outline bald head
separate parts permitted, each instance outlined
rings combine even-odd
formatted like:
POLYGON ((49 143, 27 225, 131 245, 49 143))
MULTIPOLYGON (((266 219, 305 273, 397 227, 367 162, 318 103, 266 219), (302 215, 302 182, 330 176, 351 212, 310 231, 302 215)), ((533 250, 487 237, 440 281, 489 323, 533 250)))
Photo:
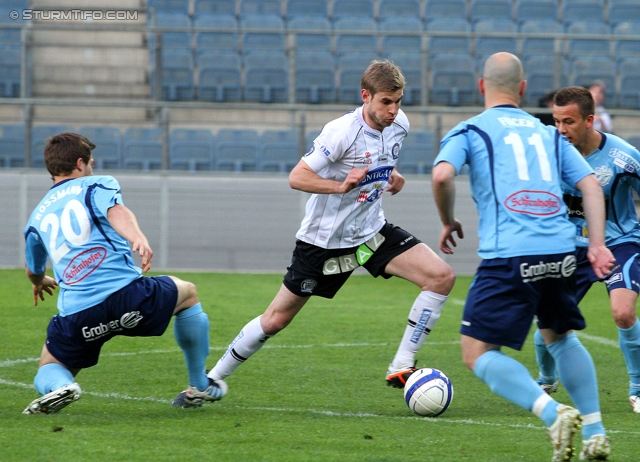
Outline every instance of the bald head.
POLYGON ((484 86, 487 93, 492 94, 499 93, 519 98, 520 94, 521 83, 524 79, 524 72, 521 62, 515 55, 505 52, 501 52, 491 55, 485 62, 483 73, 484 86))

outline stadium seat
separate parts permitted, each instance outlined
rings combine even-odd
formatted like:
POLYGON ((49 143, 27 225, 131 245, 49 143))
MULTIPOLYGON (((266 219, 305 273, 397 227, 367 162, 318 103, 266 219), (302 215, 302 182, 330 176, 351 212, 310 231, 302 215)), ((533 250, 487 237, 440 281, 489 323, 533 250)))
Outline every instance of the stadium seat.
POLYGON ((636 0, 609 0, 608 19, 609 24, 614 27, 621 23, 632 21, 640 21, 640 3, 636 0))
POLYGON ((435 133, 431 130, 410 130, 402 145, 398 160, 398 169, 401 174, 425 174, 431 172, 433 162, 435 159, 436 149, 435 145, 436 139, 435 133))
POLYGON ((639 20, 635 22, 622 22, 617 24, 614 28, 613 32, 615 41, 614 42, 614 55, 617 59, 634 58, 640 58, 640 31, 640 17, 639 20), (625 39, 622 36, 635 36, 635 38, 625 39))
POLYGON ((235 52, 223 52, 211 51, 207 53, 202 52, 197 56, 198 72, 198 83, 197 96, 199 100, 221 102, 240 101, 242 94, 241 60, 239 54, 235 52))
POLYGON ((470 9, 470 20, 474 23, 483 20, 513 20, 513 4, 512 0, 471 0, 470 9))
POLYGON ((147 0, 147 6, 151 9, 153 9, 156 13, 161 12, 174 13, 172 12, 183 13, 188 14, 189 10, 189 0, 147 0))
POLYGON ((285 46, 284 22, 279 16, 273 15, 257 15, 246 15, 240 19, 240 26, 243 30, 242 39, 242 50, 243 54, 255 52, 260 53, 264 51, 271 51, 284 52, 285 46))
POLYGON ((169 168, 172 170, 204 171, 211 170, 214 164, 214 137, 210 130, 204 129, 187 129, 179 128, 171 131, 169 138, 169 168))
POLYGON ((282 6, 280 0, 240 0, 240 14, 242 18, 248 15, 273 15, 281 17, 282 15, 282 6))
POLYGON ((563 0, 561 10, 562 20, 566 26, 567 26, 574 22, 592 22, 596 21, 605 22, 605 13, 604 0, 563 0))
POLYGON ((335 60, 329 51, 308 51, 304 51, 296 54, 295 74, 296 96, 296 102, 301 103, 328 103, 335 102, 336 98, 335 73, 335 60))
POLYGON ((193 100, 195 95, 194 86, 194 66, 191 48, 173 48, 169 47, 162 50, 162 83, 163 99, 171 101, 182 100, 193 100))
POLYGON ((384 32, 381 43, 382 55, 390 52, 417 51, 421 51, 422 33, 422 23, 417 17, 403 16, 390 16, 380 20, 380 30, 384 32), (407 35, 413 32, 416 34, 407 35))
POLYGON ((21 85, 21 77, 22 55, 20 45, 0 45, 0 56, 2 56, 0 63, 0 97, 20 97, 21 85))
POLYGON ((24 124, 9 124, 7 125, 0 125, 0 158, 1 166, 6 168, 13 167, 25 167, 25 128, 24 124))
POLYGON ((378 58, 377 54, 364 52, 352 52, 343 54, 338 57, 337 67, 339 86, 338 87, 338 101, 342 103, 361 105, 362 101, 360 80, 364 71, 369 65, 371 61, 378 58))
POLYGON ((374 18, 374 0, 333 0, 332 17, 334 21, 343 17, 364 17, 372 19, 374 18))
POLYGON ((328 18, 328 0, 287 0, 286 5, 286 18, 291 19, 300 16, 313 16, 317 17, 328 18))
POLYGON ((154 170, 160 170, 162 167, 163 145, 163 134, 161 129, 156 127, 148 128, 135 127, 127 129, 124 136, 123 153, 123 169, 147 171, 154 170))
POLYGON ((226 15, 236 16, 236 0, 195 0, 194 7, 194 14, 196 18, 201 14, 226 15))
POLYGON ((327 51, 331 49, 331 24, 327 17, 317 16, 301 16, 295 16, 288 22, 287 31, 297 31, 295 37, 295 48, 298 50, 318 50, 327 51), (307 33, 307 31, 322 31, 325 33, 307 33))
POLYGON ((336 36, 336 53, 339 55, 346 52, 367 52, 377 54, 377 35, 376 37, 377 24, 374 19, 366 17, 353 17, 343 17, 334 21, 334 29, 336 36), (359 34, 355 34, 351 32, 362 32, 359 34), (366 35, 367 31, 372 33, 366 35))
POLYGON ((225 50, 238 51, 239 47, 239 35, 237 30, 238 26, 235 16, 230 15, 212 14, 200 14, 194 19, 196 55, 205 50, 225 50), (227 29, 224 31, 213 31, 209 32, 203 31, 199 31, 200 28, 219 29, 227 29))
POLYGON ((264 172, 290 172, 300 160, 302 154, 299 147, 297 131, 293 130, 280 131, 272 130, 267 130, 260 136, 260 149, 258 155, 258 170, 264 172))
POLYGON ((417 19, 421 18, 420 0, 380 0, 379 3, 378 14, 380 21, 394 17, 412 17, 417 19))
POLYGON ((429 66, 431 70, 431 85, 430 102, 436 104, 448 105, 448 106, 471 105, 476 103, 476 79, 473 59, 471 55, 465 54, 440 54, 431 57, 429 60, 429 66))
POLYGON ((476 33, 485 34, 490 34, 498 32, 501 34, 511 34, 508 36, 477 36, 475 39, 475 50, 477 63, 479 70, 483 65, 487 57, 497 52, 508 52, 514 54, 518 54, 518 47, 516 35, 517 31, 517 26, 514 21, 505 19, 488 19, 484 20, 480 20, 475 23, 474 29, 476 33))
POLYGON ((245 75, 245 100, 249 101, 269 103, 274 102, 288 102, 288 72, 289 66, 287 57, 284 53, 270 52, 264 52, 262 53, 252 53, 244 57, 245 75))
POLYGON ((471 39, 469 35, 471 31, 470 23, 466 19, 454 18, 437 18, 427 22, 425 28, 427 32, 434 32, 443 33, 450 32, 457 35, 434 35, 429 38, 428 47, 430 57, 437 54, 465 53, 471 54, 471 39))
POLYGON ((466 21, 468 18, 467 0, 426 0, 425 9, 425 21, 428 22, 437 18, 453 18, 462 19, 466 21))
POLYGON ((184 47, 191 47, 191 21, 187 13, 169 12, 160 11, 156 15, 156 26, 160 28, 183 28, 190 29, 187 31, 165 31, 161 33, 163 49, 169 46, 184 47))
POLYGON ((66 125, 41 125, 32 127, 31 134, 31 151, 30 164, 31 168, 45 168, 44 155, 44 148, 48 139, 53 136, 61 133, 70 132, 75 132, 75 130, 72 126, 66 125))
MULTIPOLYGON (((640 109, 640 58, 627 58, 619 64, 620 84, 620 106, 625 108, 640 109)), ((640 144, 634 144, 634 145, 640 149, 640 144)))
MULTIPOLYGON (((543 19, 539 20, 532 20, 523 22, 520 26, 520 31, 524 34, 538 34, 541 36, 535 37, 523 37, 522 42, 522 56, 525 57, 535 55, 548 55, 552 54, 556 51, 555 38, 549 38, 547 34, 556 34, 560 35, 564 32, 561 23, 556 20, 548 20, 543 19)), ((557 50, 560 51, 563 49, 561 42, 557 50)))
MULTIPOLYGON (((557 0, 517 0, 516 5, 516 19, 518 23, 523 24, 524 22, 535 21, 558 21, 559 17, 559 8, 557 0)), ((539 31, 543 32, 544 30, 539 31)))
POLYGON ((83 126, 77 132, 89 139, 97 147, 91 152, 94 159, 94 164, 98 170, 115 169, 120 169, 122 165, 122 134, 119 128, 112 126, 83 126))
POLYGON ((584 56, 571 61, 572 83, 574 85, 589 86, 594 80, 601 80, 605 83, 605 87, 611 91, 616 88, 616 63, 614 59, 602 56, 584 56))
POLYGON ((552 55, 533 55, 523 60, 527 83, 527 87, 524 96, 525 101, 531 105, 537 105, 539 100, 547 93, 554 90, 568 85, 568 67, 564 58, 557 59, 552 55))
POLYGON ((215 169, 223 171, 255 171, 257 167, 259 144, 260 141, 258 133, 254 130, 248 129, 221 129, 216 135, 216 151, 217 157, 215 163, 215 169))
POLYGON ((423 60, 423 56, 421 52, 392 52, 387 55, 382 55, 400 67, 405 78, 406 84, 402 101, 402 105, 417 105, 421 104, 422 90, 423 60))
POLYGON ((604 22, 596 21, 574 21, 567 28, 567 33, 584 35, 586 38, 571 38, 568 40, 567 51, 569 59, 580 57, 586 54, 591 55, 609 56, 611 47, 609 39, 603 38, 595 38, 592 36, 604 36, 610 34, 610 29, 604 22))

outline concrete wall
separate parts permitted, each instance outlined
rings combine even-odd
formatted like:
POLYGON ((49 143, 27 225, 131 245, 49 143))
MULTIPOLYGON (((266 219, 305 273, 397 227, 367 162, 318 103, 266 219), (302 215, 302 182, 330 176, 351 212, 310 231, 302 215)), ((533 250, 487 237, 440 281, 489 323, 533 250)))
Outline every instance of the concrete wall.
MULTIPOLYGON (((296 233, 303 215, 307 194, 289 189, 287 175, 232 175, 140 174, 116 172, 126 205, 133 210, 154 251, 153 270, 177 270, 259 272, 283 273, 290 259, 296 233)), ((22 231, 31 212, 52 185, 48 174, 33 170, 0 171, 0 267, 22 267, 24 263, 24 243, 22 231)), ((409 175, 404 190, 395 196, 385 195, 383 200, 387 219, 411 232, 436 250, 441 227, 431 193, 430 177, 409 175)), ((445 257, 459 274, 473 274, 479 260, 475 252, 477 245, 477 217, 466 178, 459 177, 457 205, 457 215, 463 224, 466 238, 458 244, 455 255, 445 257)))

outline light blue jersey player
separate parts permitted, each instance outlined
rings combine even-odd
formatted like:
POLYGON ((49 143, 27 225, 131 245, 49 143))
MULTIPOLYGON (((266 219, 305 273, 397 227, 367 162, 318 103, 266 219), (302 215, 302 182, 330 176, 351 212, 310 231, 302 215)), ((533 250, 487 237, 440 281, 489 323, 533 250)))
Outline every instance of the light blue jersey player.
POLYGON ((63 133, 50 138, 45 147, 45 164, 55 184, 34 210, 25 229, 26 273, 31 282, 35 305, 59 286, 58 306, 59 312, 50 322, 34 385, 41 397, 33 401, 22 413, 27 414, 55 413, 80 398, 82 390, 74 378, 80 370, 97 364, 102 345, 115 336, 159 336, 165 332, 172 316, 176 316, 175 337, 185 356, 190 386, 174 400, 174 406, 197 407, 208 401, 218 401, 227 391, 226 383, 208 379, 205 373, 205 361, 209 351, 209 321, 200 304, 193 284, 172 276, 144 277, 142 273, 149 270, 153 253, 132 212, 124 206, 118 182, 111 176, 92 176, 92 150, 96 146, 83 136, 73 133, 63 133), (140 254, 142 267, 138 269, 133 260, 131 250, 140 254), (45 274, 47 260, 52 262, 55 279, 45 274))
POLYGON ((446 254, 453 253, 454 233, 462 239, 462 227, 454 214, 455 176, 465 164, 469 166, 471 187, 479 215, 480 255, 482 259, 468 294, 461 327, 463 361, 492 391, 540 417, 546 425, 554 447, 553 461, 569 460, 573 453, 572 438, 583 423, 583 444, 581 458, 588 460, 601 460, 609 455, 609 443, 601 418, 595 367, 590 355, 571 330, 585 328, 585 323, 575 300, 575 259, 574 227, 568 220, 562 197, 561 181, 574 186, 582 193, 586 218, 590 229, 589 257, 597 274, 604 276, 613 264, 613 257, 604 242, 604 201, 601 188, 592 170, 576 149, 554 130, 518 108, 526 84, 520 59, 509 53, 497 53, 487 59, 478 87, 485 98, 485 112, 454 127, 443 139, 432 172, 434 195, 443 226, 439 247, 446 254), (542 390, 523 365, 500 351, 503 345, 520 350, 535 317, 576 409, 558 403, 542 390))
MULTIPOLYGON (((559 131, 573 143, 593 169, 603 189, 606 203, 606 243, 616 259, 616 264, 609 275, 603 280, 609 293, 612 313, 618 330, 619 344, 625 360, 630 381, 629 398, 634 411, 640 414, 640 325, 635 309, 640 287, 640 229, 632 192, 640 193, 640 153, 631 145, 615 135, 602 133, 594 129, 594 103, 590 92, 581 87, 568 87, 557 91, 553 112, 559 131)), ((578 300, 582 299, 594 282, 602 280, 595 275, 586 257, 589 233, 579 192, 567 186, 564 195, 570 220, 575 225, 578 267, 576 275, 578 300)), ((557 389, 557 376, 553 359, 548 353, 541 335, 537 331, 535 335, 536 354, 540 368, 539 382, 545 391, 552 392, 557 389)))

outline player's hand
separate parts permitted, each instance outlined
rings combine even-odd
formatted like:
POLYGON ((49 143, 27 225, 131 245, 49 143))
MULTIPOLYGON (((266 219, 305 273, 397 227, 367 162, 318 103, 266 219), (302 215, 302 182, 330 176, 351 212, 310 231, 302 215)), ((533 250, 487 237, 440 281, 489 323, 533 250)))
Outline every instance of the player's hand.
POLYGON ((368 168, 361 169, 357 168, 353 168, 349 173, 347 177, 343 182, 340 188, 340 193, 346 193, 352 190, 358 186, 365 178, 369 170, 368 168))
POLYGON ((395 168, 391 173, 386 191, 390 192, 392 196, 401 191, 405 183, 405 179, 395 168))
POLYGON ((456 241, 453 235, 454 231, 459 239, 463 239, 464 235, 461 224, 458 220, 454 220, 453 224, 444 225, 441 234, 439 241, 439 247, 442 252, 446 254, 453 254, 454 252, 450 246, 457 247, 456 241))
POLYGON ((38 306, 38 299, 44 301, 45 299, 44 293, 46 293, 53 297, 53 290, 58 287, 56 280, 49 276, 44 276, 44 278, 40 284, 32 284, 32 290, 34 298, 34 306, 38 306))
POLYGON ((140 256, 141 260, 141 268, 145 274, 151 267, 151 261, 153 256, 153 252, 149 245, 148 241, 145 239, 140 239, 133 242, 132 245, 132 252, 138 252, 140 256))
POLYGON ((599 245, 597 246, 590 246, 587 253, 587 257, 592 266, 594 272, 599 279, 602 279, 610 273, 615 263, 615 258, 609 249, 604 245, 599 245))

